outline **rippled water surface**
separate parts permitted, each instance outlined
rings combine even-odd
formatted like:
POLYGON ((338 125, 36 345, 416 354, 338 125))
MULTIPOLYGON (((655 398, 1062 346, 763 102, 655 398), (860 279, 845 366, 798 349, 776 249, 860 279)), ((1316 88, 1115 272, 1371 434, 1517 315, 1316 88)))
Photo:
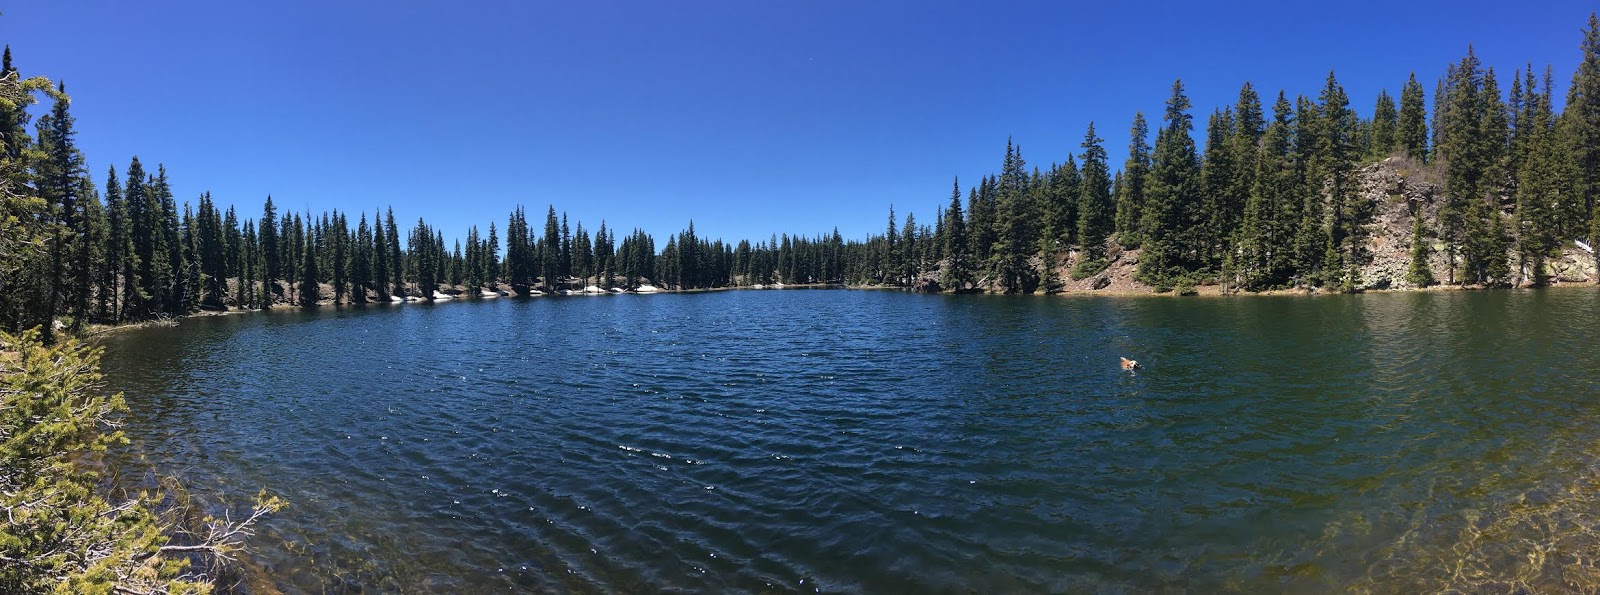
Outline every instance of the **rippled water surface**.
POLYGON ((218 508, 267 488, 292 502, 262 530, 251 559, 287 592, 769 591, 884 592, 1242 591, 1595 589, 1600 586, 1600 464, 1600 291, 1585 289, 1318 297, 1176 298, 1019 298, 838 291, 783 291, 515 300, 283 312, 185 320, 178 327, 131 330, 109 338, 105 362, 110 388, 125 391, 132 410, 127 453, 184 476, 197 496, 218 508), (1117 368, 1122 354, 1146 362, 1136 374, 1117 368))

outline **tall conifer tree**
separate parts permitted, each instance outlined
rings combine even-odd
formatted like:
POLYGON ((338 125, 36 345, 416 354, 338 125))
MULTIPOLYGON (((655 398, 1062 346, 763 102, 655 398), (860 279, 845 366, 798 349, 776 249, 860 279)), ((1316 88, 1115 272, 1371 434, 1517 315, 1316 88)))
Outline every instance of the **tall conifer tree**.
POLYGON ((1141 230, 1145 197, 1145 182, 1150 166, 1150 154, 1148 125, 1143 114, 1139 112, 1135 116, 1130 131, 1129 154, 1119 175, 1121 182, 1116 185, 1116 207, 1115 224, 1118 241, 1126 248, 1140 247, 1143 236, 1141 230))
POLYGON ((1077 234, 1085 260, 1104 259, 1106 252, 1106 241, 1114 230, 1115 206, 1112 201, 1110 180, 1107 163, 1108 157, 1091 121, 1081 144, 1082 155, 1081 181, 1077 193, 1078 209, 1077 234))
POLYGON ((1151 162, 1146 204, 1142 210, 1142 225, 1145 234, 1144 251, 1139 264, 1139 277, 1147 283, 1161 287, 1176 283, 1194 259, 1194 247, 1185 243, 1184 226, 1192 214, 1188 211, 1199 203, 1200 185, 1199 159, 1190 133, 1193 127, 1189 111, 1190 103, 1179 80, 1174 82, 1151 162))
POLYGON ((1424 161, 1428 159, 1428 141, 1427 118, 1423 88, 1417 81, 1414 72, 1402 88, 1396 133, 1396 142, 1399 148, 1414 159, 1424 161))

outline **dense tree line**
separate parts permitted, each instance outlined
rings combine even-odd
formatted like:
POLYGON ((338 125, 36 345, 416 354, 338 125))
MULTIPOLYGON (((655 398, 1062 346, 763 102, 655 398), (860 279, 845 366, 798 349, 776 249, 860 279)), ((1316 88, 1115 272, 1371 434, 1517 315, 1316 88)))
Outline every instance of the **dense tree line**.
MULTIPOLYGON (((1268 107, 1252 84, 1243 84, 1235 103, 1208 114, 1201 143, 1182 81, 1174 83, 1158 123, 1134 113, 1125 157, 1116 171, 1093 122, 1064 162, 1029 169, 1020 146, 1008 142, 998 171, 963 189, 959 180, 930 220, 890 209, 884 233, 847 241, 836 231, 810 236, 786 234, 732 243, 697 235, 692 223, 662 244, 638 228, 625 235, 603 222, 593 230, 548 206, 541 230, 518 206, 504 223, 466 229, 464 246, 422 219, 402 230, 392 209, 362 213, 281 213, 269 195, 258 214, 220 208, 208 193, 180 203, 161 164, 152 173, 136 156, 95 184, 75 143, 74 121, 64 86, 27 90, 53 99, 51 109, 32 123, 24 100, 0 107, 3 179, 13 190, 6 206, 6 225, 22 230, 0 242, 0 329, 52 327, 145 320, 209 309, 420 299, 503 290, 520 294, 657 285, 671 289, 782 284, 844 283, 1028 292, 1059 286, 1062 267, 1075 279, 1097 274, 1114 254, 1137 249, 1138 279, 1158 289, 1211 282, 1246 290, 1300 287, 1359 289, 1375 205, 1358 192, 1356 171, 1365 163, 1394 156, 1440 172, 1445 188, 1433 218, 1415 204, 1410 281, 1493 285, 1544 278, 1544 263, 1571 241, 1600 238, 1600 27, 1592 15, 1581 41, 1582 58, 1560 112, 1555 111, 1553 72, 1526 67, 1512 75, 1507 93, 1494 69, 1484 68, 1471 49, 1437 82, 1431 114, 1415 74, 1401 84, 1398 98, 1381 91, 1369 117, 1360 117, 1333 72, 1315 97, 1276 94, 1268 107), (1427 266, 1435 245, 1448 263, 1440 272, 1427 266)), ((3 74, 16 77, 7 51, 3 74)))
POLYGON ((1414 204, 1411 282, 1492 285, 1545 281, 1547 261, 1567 245, 1600 237, 1600 26, 1592 14, 1580 44, 1582 56, 1561 112, 1555 112, 1553 72, 1528 66, 1514 74, 1507 94, 1493 69, 1483 67, 1472 49, 1437 82, 1431 123, 1422 87, 1413 75, 1401 85, 1398 103, 1388 91, 1381 91, 1369 119, 1358 116, 1333 72, 1315 98, 1278 93, 1268 116, 1258 92, 1246 82, 1235 104, 1209 114, 1202 150, 1194 137, 1193 114, 1181 81, 1174 83, 1152 145, 1146 116, 1134 114, 1127 154, 1120 172, 1108 173, 1106 152, 1091 123, 1078 153, 1046 169, 1026 170, 1020 148, 1008 143, 999 172, 970 187, 963 206, 959 184, 931 230, 893 227, 862 244, 847 246, 849 281, 908 285, 920 277, 938 279, 945 288, 1029 292, 1057 284, 1056 269, 1075 254, 1074 277, 1090 276, 1105 266, 1108 249, 1139 249, 1137 279, 1158 288, 1214 282, 1246 291, 1307 286, 1346 290, 1362 288, 1359 269, 1373 258, 1367 247, 1375 204, 1358 193, 1356 173, 1362 165, 1392 156, 1438 172, 1445 183, 1434 220, 1414 204), (1446 270, 1432 272, 1427 258, 1436 243, 1445 251, 1446 270))

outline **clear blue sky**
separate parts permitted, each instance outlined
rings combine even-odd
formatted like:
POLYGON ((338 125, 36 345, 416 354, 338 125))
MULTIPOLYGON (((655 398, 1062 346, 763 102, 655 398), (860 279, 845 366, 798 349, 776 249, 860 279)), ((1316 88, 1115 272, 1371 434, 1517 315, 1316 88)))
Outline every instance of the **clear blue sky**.
POLYGON ((1360 112, 1367 115, 1380 88, 1395 92, 1414 68, 1431 97, 1434 80, 1472 44, 1508 87, 1511 71, 1527 62, 1553 64, 1561 94, 1577 62, 1579 31, 1597 4, 1591 0, 1382 2, 894 2, 763 0, 712 2, 168 1, 54 0, 5 5, 0 30, 22 73, 66 81, 95 181, 102 185, 108 164, 123 172, 131 155, 167 165, 179 200, 192 201, 203 191, 253 217, 269 192, 282 208, 357 211, 392 205, 402 223, 422 216, 451 236, 505 217, 519 202, 539 216, 550 202, 593 229, 604 217, 612 227, 642 227, 660 240, 692 219, 702 236, 765 238, 771 232, 818 233, 837 227, 849 238, 882 231, 889 204, 930 224, 957 174, 965 184, 998 168, 1008 135, 1016 138, 1030 164, 1044 166, 1077 152, 1086 123, 1095 120, 1116 166, 1122 161, 1133 112, 1158 115, 1173 79, 1184 78, 1200 124, 1213 108, 1232 102, 1243 81, 1253 81, 1268 103, 1277 90, 1314 95, 1333 68, 1360 112))

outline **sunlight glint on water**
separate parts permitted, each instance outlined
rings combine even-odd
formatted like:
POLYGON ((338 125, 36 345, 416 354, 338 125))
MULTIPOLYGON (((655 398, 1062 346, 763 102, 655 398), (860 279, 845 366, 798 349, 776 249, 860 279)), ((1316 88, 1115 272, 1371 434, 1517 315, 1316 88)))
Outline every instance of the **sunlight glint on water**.
POLYGON ((793 291, 517 300, 229 316, 116 334, 109 342, 106 365, 111 388, 128 392, 132 451, 186 476, 199 498, 241 501, 265 486, 293 503, 265 526, 251 560, 289 591, 767 590, 881 591, 1282 590, 1467 588, 1557 590, 1599 586, 1595 475, 1600 429, 1599 292, 1569 289, 1547 291, 1182 299, 929 296, 884 292, 793 291), (1134 375, 1117 369, 1122 354, 1147 364, 1134 375))

